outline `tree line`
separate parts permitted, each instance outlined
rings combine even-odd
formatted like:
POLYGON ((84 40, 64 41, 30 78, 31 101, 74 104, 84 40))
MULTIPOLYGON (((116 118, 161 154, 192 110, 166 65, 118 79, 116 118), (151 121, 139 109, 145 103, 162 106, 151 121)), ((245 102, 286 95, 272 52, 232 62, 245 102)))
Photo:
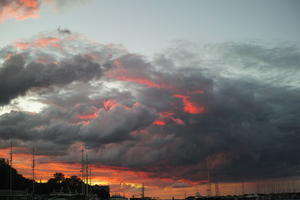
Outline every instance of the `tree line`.
POLYGON ((34 188, 34 193, 37 194, 65 193, 79 194, 82 193, 82 187, 88 188, 88 192, 96 194, 102 199, 107 199, 110 197, 109 190, 109 186, 90 185, 86 184, 82 181, 80 177, 76 176, 71 176, 66 178, 64 174, 59 172, 54 174, 52 178, 50 178, 47 182, 43 183, 39 183, 32 180, 26 178, 19 174, 16 169, 12 168, 4 159, 0 159, 0 190, 9 190, 11 185, 13 190, 20 190, 27 191, 27 193, 32 193, 34 188))

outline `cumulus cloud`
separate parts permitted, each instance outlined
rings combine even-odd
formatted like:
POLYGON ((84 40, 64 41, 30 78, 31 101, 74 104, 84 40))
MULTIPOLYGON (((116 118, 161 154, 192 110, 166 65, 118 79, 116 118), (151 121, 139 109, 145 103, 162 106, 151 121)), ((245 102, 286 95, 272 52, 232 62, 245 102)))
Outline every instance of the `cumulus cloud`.
POLYGON ((84 146, 89 155, 90 162, 96 165, 123 167, 129 170, 146 172, 150 178, 168 178, 179 181, 172 187, 189 187, 181 180, 188 180, 192 182, 202 182, 206 179, 208 167, 213 181, 234 181, 295 175, 299 172, 300 160, 295 158, 300 150, 298 146, 299 141, 300 95, 300 86, 296 76, 299 72, 299 48, 294 46, 290 47, 270 47, 258 44, 237 43, 212 45, 191 48, 188 44, 182 43, 150 60, 138 55, 128 53, 121 48, 84 42, 77 38, 76 45, 82 47, 71 53, 70 46, 75 45, 68 33, 62 41, 58 51, 53 51, 54 46, 50 44, 40 46, 33 40, 26 49, 11 45, 11 50, 2 49, 3 64, 0 68, 1 82, 0 91, 2 104, 10 105, 8 101, 19 95, 32 95, 46 106, 41 113, 29 113, 22 111, 14 111, 0 116, 0 141, 6 141, 11 137, 18 146, 29 146, 35 144, 40 154, 54 155, 57 161, 64 162, 79 160, 79 152, 74 151, 74 145, 80 144, 84 146), (44 63, 37 60, 41 54, 53 58, 44 63), (8 52, 20 54, 6 59, 8 52), (61 63, 52 64, 57 60, 61 63), (53 152, 54 146, 57 151, 53 152))
POLYGON ((50 3, 54 4, 56 8, 61 8, 71 4, 70 3, 71 1, 73 5, 75 1, 76 2, 84 2, 88 0, 71 0, 73 1, 65 0, 1 0, 0 3, 0 23, 5 21, 6 20, 11 19, 20 20, 24 20, 30 18, 35 18, 39 17, 40 6, 43 4, 47 3, 49 4, 50 3))

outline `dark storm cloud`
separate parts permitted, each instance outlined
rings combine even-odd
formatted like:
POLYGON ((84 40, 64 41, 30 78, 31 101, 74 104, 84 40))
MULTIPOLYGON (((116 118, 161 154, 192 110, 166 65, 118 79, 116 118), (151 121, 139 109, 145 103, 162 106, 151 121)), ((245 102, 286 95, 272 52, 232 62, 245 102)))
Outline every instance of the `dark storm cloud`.
POLYGON ((0 105, 7 104, 14 98, 20 95, 25 95, 27 91, 33 88, 44 88, 56 85, 56 86, 61 85, 60 86, 68 84, 74 81, 88 81, 94 78, 99 78, 102 73, 102 69, 100 65, 84 58, 79 56, 75 56, 74 58, 63 61, 59 64, 45 64, 32 62, 28 64, 21 55, 16 55, 7 60, 0 69, 0 91, 1 95, 0 100, 0 105))
MULTIPOLYGON (((151 177, 170 178, 177 180, 188 180, 199 182, 207 178, 207 167, 209 163, 212 181, 235 181, 288 176, 299 173, 300 160, 296 158, 299 151, 300 129, 298 123, 300 119, 300 87, 297 77, 300 64, 298 59, 299 51, 297 47, 270 48, 262 45, 236 44, 221 44, 202 49, 203 55, 181 44, 180 47, 174 48, 150 61, 137 55, 131 54, 120 56, 111 55, 111 60, 105 61, 110 67, 103 73, 99 64, 89 61, 92 57, 79 57, 80 62, 74 60, 56 65, 31 63, 24 67, 24 60, 20 57, 13 57, 4 64, 0 73, 6 82, 0 93, 2 99, 13 91, 10 99, 33 88, 42 87, 46 88, 53 85, 64 85, 64 87, 53 87, 51 91, 31 90, 38 96, 38 100, 48 106, 39 113, 11 112, 0 116, 0 141, 6 141, 10 138, 14 139, 18 145, 23 146, 35 144, 39 146, 41 154, 50 154, 54 147, 59 151, 51 153, 60 161, 65 162, 80 160, 78 149, 73 147, 78 143, 84 145, 89 153, 90 162, 95 164, 126 167, 130 170, 149 172, 151 177), (104 78, 89 82, 90 78, 97 77, 102 74, 104 78), (51 69, 54 73, 43 73, 51 69), (37 76, 37 72, 44 76, 37 76), (69 78, 66 74, 73 74, 69 78), (203 105, 203 110, 198 110, 203 105)), ((93 49, 93 55, 101 58, 102 53, 93 49)), ((188 187, 180 182, 172 187, 188 187)))
MULTIPOLYGON (((1 116, 0 125, 1 138, 5 140, 13 139, 16 146, 34 146, 39 149, 38 154, 55 155, 65 153, 68 148, 74 143, 79 142, 85 143, 87 148, 99 148, 103 144, 120 142, 133 139, 130 133, 136 130, 142 129, 150 125, 156 117, 155 110, 140 104, 125 100, 132 96, 126 92, 120 92, 116 90, 110 90, 110 93, 102 92, 98 93, 88 82, 84 83, 78 82, 65 87, 63 92, 59 92, 60 88, 57 87, 50 91, 40 93, 40 100, 50 105, 40 113, 34 113, 18 112, 14 111, 1 116), (124 103, 115 105, 114 109, 110 111, 105 109, 103 103, 108 98, 113 98, 124 103), (93 113, 97 113, 94 119, 80 119, 81 116, 85 116, 93 113), (91 93, 96 97, 88 97, 91 93), (51 150, 56 148, 56 152, 51 150), (89 88, 85 88, 88 84, 89 88)), ((101 90, 98 85, 97 90, 101 90)))
POLYGON ((138 130, 144 128, 148 126, 153 122, 156 117, 154 111, 143 105, 134 104, 131 108, 125 108, 121 106, 118 106, 109 112, 101 112, 99 117, 92 120, 88 126, 83 127, 82 134, 82 141, 86 142, 88 148, 92 147, 97 148, 102 144, 122 142, 131 138, 130 132, 138 130))

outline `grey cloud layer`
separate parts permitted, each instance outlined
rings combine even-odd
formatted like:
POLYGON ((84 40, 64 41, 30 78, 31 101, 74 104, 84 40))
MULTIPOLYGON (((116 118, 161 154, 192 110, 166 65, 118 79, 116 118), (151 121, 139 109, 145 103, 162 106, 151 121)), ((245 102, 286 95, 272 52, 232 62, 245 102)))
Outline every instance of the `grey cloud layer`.
POLYGON ((10 102, 10 100, 20 95, 24 95, 29 89, 36 88, 49 87, 53 85, 63 85, 68 84, 74 81, 88 81, 94 78, 101 76, 102 70, 101 66, 98 64, 79 56, 73 58, 65 61, 59 64, 44 64, 31 62, 27 65, 23 57, 19 55, 20 56, 14 56, 4 63, 0 70, 0 91, 1 95, 0 100, 0 104, 6 104, 10 102))
MULTIPOLYGON (((140 170, 148 172, 154 177, 162 177, 198 181, 206 178, 206 161, 210 161, 212 180, 225 181, 249 180, 263 178, 290 176, 299 173, 300 161, 297 157, 300 139, 300 127, 298 123, 300 119, 300 88, 294 75, 299 73, 299 49, 295 47, 271 48, 260 45, 238 44, 220 44, 201 50, 203 55, 194 50, 186 49, 182 45, 164 54, 158 55, 155 60, 147 61, 137 55, 127 55, 112 59, 108 72, 117 69, 115 61, 121 62, 125 70, 122 75, 134 78, 139 77, 168 86, 159 88, 153 87, 130 81, 121 81, 105 75, 105 79, 88 82, 89 78, 98 77, 99 65, 84 59, 81 64, 77 62, 56 66, 59 70, 54 70, 53 76, 45 75, 46 80, 54 80, 46 83, 32 84, 26 89, 22 89, 28 80, 34 80, 36 75, 31 75, 29 79, 22 79, 21 71, 26 69, 22 65, 10 65, 8 60, 1 69, 2 77, 14 81, 14 74, 8 71, 17 71, 21 79, 20 82, 8 81, 0 87, 1 98, 11 91, 15 94, 24 94, 26 90, 34 87, 47 87, 53 84, 66 85, 62 88, 57 87, 39 94, 40 101, 49 105, 42 112, 35 114, 20 112, 12 112, 0 116, 0 140, 5 141, 12 137, 18 145, 38 145, 42 154, 50 154, 54 146, 59 150, 52 153, 56 159, 63 162, 80 160, 72 145, 83 142, 89 152, 91 163, 127 167, 132 170, 140 170), (205 112, 200 114, 185 113, 183 100, 173 95, 179 94, 189 96, 189 100, 205 106, 205 112), (108 99, 114 99, 117 105, 110 109, 104 109, 104 102, 108 99), (162 119, 166 122, 165 126, 153 125, 154 120, 162 119), (92 119, 79 119, 81 115, 96 114, 92 119), (123 86, 114 89, 106 86, 117 82, 123 86), (92 68, 86 71, 81 68, 85 62, 92 68), (160 116, 166 112, 172 112, 172 118, 160 116), (176 123, 175 119, 181 119, 185 124, 176 123), (192 92, 197 90, 204 90, 203 94, 192 92), (64 74, 60 79, 60 69, 64 74)), ((49 66, 34 64, 37 72, 47 70, 49 66)), ((173 187, 186 187, 180 184, 173 187)), ((10 94, 10 98, 16 97, 10 94)))

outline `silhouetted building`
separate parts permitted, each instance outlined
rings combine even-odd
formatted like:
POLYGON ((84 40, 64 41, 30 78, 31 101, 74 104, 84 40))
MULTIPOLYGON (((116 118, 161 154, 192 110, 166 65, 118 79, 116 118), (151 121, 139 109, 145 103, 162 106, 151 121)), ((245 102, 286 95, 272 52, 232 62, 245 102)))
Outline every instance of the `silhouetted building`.
POLYGON ((110 199, 110 187, 106 185, 107 186, 102 186, 97 185, 93 186, 94 193, 97 194, 98 197, 102 200, 106 200, 110 199))
POLYGON ((110 200, 127 200, 129 199, 125 197, 120 195, 112 195, 110 198, 110 200))
POLYGON ((0 190, 0 200, 4 200, 8 199, 15 200, 27 200, 28 198, 28 200, 32 197, 26 192, 28 191, 19 190, 15 190, 11 192, 10 190, 0 190))
POLYGON ((151 197, 147 197, 139 198, 133 197, 129 199, 132 200, 152 200, 152 198, 151 197))

